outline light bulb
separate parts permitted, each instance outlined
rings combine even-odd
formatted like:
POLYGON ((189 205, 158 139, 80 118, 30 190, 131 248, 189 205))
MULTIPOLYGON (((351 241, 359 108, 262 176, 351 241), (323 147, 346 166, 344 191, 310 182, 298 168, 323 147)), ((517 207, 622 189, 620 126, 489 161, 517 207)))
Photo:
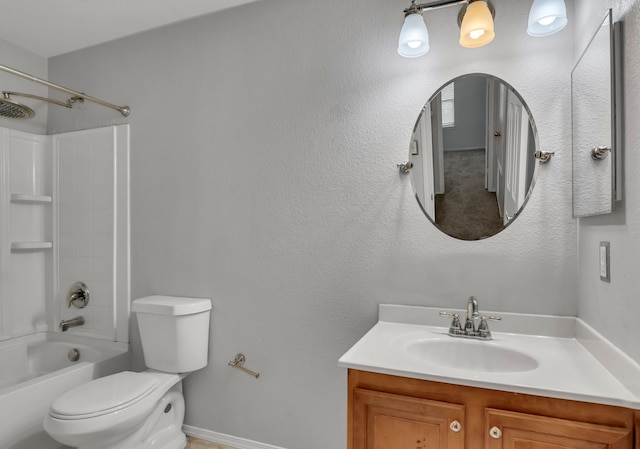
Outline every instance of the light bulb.
POLYGON ((527 33, 531 36, 538 37, 547 36, 555 33, 561 30, 566 26, 568 22, 566 10, 566 6, 564 0, 534 0, 529 13, 527 33))
POLYGON ((547 26, 553 23, 557 18, 555 17, 545 17, 547 18, 542 18, 538 20, 538 23, 543 26, 547 26))
POLYGON ((421 14, 419 13, 413 13, 406 16, 400 33, 398 47, 398 52, 401 56, 410 58, 422 56, 428 52, 430 48, 428 30, 421 14))
POLYGON ((477 0, 468 4, 464 13, 460 29, 460 38, 459 42, 463 47, 472 48, 476 48, 488 44, 494 39, 495 35, 492 11, 485 0, 477 0))

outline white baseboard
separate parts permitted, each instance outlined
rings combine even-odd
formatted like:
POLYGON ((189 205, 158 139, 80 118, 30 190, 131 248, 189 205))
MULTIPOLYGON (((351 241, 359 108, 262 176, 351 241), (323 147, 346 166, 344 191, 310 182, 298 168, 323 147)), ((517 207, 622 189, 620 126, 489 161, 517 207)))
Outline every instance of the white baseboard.
POLYGON ((191 426, 183 425, 183 432, 188 435, 197 438, 207 441, 231 447, 235 449, 285 449, 285 448, 258 442, 237 437, 216 432, 191 426))

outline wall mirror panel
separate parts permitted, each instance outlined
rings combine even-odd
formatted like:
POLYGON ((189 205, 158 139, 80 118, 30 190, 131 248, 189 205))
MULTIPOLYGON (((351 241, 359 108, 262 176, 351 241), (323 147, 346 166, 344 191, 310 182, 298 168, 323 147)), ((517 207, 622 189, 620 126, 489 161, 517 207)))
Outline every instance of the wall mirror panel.
POLYGON ((621 55, 620 51, 621 23, 613 24, 610 10, 572 72, 572 168, 573 214, 574 218, 613 213, 615 201, 622 199, 622 176, 621 55))
POLYGON ((522 211, 532 191, 538 164, 535 154, 537 149, 536 128, 530 112, 521 96, 510 86, 499 78, 485 74, 470 74, 453 79, 434 94, 424 107, 415 125, 410 144, 411 177, 416 198, 427 218, 441 231, 452 237, 463 240, 479 240, 495 235, 507 227, 522 211))

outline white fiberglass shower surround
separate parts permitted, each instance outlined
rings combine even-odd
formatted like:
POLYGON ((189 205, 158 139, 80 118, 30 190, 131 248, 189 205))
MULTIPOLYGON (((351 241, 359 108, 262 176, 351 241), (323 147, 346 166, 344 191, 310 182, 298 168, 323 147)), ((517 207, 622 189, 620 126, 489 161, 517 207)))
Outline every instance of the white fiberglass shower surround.
POLYGON ((0 424, 0 447, 4 449, 54 448, 60 447, 43 432, 42 423, 51 400, 80 382, 127 368, 128 360, 130 284, 129 275, 129 124, 47 136, 34 134, 0 127, 0 424), (68 307, 69 288, 79 280, 89 287, 90 298, 86 308, 68 307), (62 332, 60 322, 78 316, 84 317, 84 324, 62 332), (79 348, 80 360, 74 363, 66 352, 79 348), (42 344, 68 349, 42 351, 42 344))

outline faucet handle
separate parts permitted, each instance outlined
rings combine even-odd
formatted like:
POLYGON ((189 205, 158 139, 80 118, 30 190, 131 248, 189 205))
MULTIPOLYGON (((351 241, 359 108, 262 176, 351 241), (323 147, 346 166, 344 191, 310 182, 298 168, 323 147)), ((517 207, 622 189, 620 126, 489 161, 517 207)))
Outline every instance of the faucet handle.
POLYGON ((481 321, 479 327, 478 325, 477 334, 478 338, 486 340, 491 340, 492 338, 491 333, 488 326, 487 320, 498 321, 502 320, 502 317, 498 316, 481 316, 481 321))
POLYGON ((84 282, 75 282, 71 287, 67 295, 67 307, 70 308, 73 306, 76 308, 82 308, 86 307, 89 301, 90 295, 90 290, 84 282))
POLYGON ((449 330, 449 335, 460 335, 463 333, 461 324, 460 323, 459 316, 457 313, 447 312, 442 311, 439 313, 441 317, 442 316, 452 317, 452 321, 449 330))

